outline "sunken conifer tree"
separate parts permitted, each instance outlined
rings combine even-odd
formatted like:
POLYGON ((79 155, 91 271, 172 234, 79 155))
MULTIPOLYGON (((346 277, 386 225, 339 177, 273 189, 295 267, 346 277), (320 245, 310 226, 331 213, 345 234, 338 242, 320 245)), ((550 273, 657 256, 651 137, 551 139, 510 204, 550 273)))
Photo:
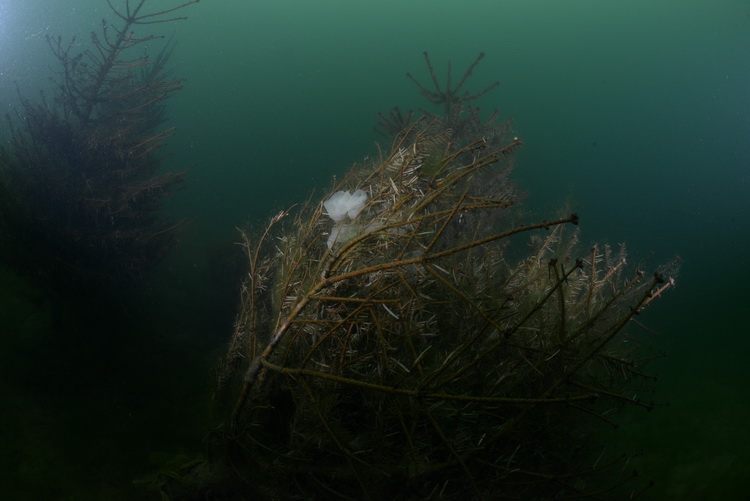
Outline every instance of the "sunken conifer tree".
POLYGON ((171 76, 167 64, 175 44, 167 42, 156 55, 144 51, 162 37, 153 28, 182 18, 176 12, 200 0, 190 0, 166 9, 161 5, 149 11, 152 1, 126 0, 119 8, 108 2, 116 22, 102 21, 101 31, 92 33, 90 47, 79 53, 75 39, 46 38, 58 65, 52 95, 33 100, 21 95, 21 108, 7 118, 8 131, 0 153, 0 256, 16 270, 52 290, 76 288, 95 291, 120 286, 138 279, 173 246, 179 222, 161 220, 159 213, 164 198, 183 181, 183 173, 160 173, 160 161, 156 154, 175 127, 164 127, 164 100, 182 87, 182 81, 171 76))
POLYGON ((428 58, 434 93, 419 85, 430 101, 444 106, 442 114, 411 121, 412 113, 392 112, 382 127, 395 133, 390 148, 348 171, 322 198, 277 214, 262 233, 242 233, 249 269, 241 293, 241 308, 219 375, 218 405, 224 404, 225 423, 213 437, 209 456, 162 476, 157 485, 165 499, 359 499, 363 500, 629 498, 644 486, 626 466, 628 458, 594 442, 592 432, 599 424, 613 424, 613 408, 653 406, 641 397, 653 379, 642 368, 648 358, 637 347, 632 318, 673 285, 670 266, 651 273, 627 267, 625 250, 604 245, 582 250, 578 243, 578 215, 569 213, 546 220, 531 220, 516 208, 519 192, 508 176, 520 141, 494 115, 484 122, 468 103, 476 95, 459 93, 477 60, 457 86, 439 86, 428 58))

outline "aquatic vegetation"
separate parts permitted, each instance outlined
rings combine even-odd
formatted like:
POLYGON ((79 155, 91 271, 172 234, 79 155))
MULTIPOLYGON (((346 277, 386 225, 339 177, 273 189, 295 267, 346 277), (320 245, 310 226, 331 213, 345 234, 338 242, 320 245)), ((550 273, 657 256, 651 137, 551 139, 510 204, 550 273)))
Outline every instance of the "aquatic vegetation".
POLYGON ((151 34, 153 25, 177 20, 173 13, 199 0, 188 1, 171 8, 146 12, 144 0, 125 0, 119 9, 109 4, 119 23, 110 24, 103 20, 100 32, 91 34, 91 47, 80 52, 75 38, 65 43, 61 37, 46 39, 59 67, 52 97, 35 100, 21 94, 21 108, 6 119, 8 140, 0 150, 0 235, 3 261, 45 288, 67 295, 73 289, 101 292, 138 279, 172 247, 181 222, 160 220, 158 212, 165 196, 182 184, 184 173, 157 173, 161 165, 156 153, 175 128, 160 126, 165 117, 163 101, 182 87, 182 80, 173 78, 166 67, 175 45, 167 42, 159 53, 148 56, 142 49, 163 37, 151 34))

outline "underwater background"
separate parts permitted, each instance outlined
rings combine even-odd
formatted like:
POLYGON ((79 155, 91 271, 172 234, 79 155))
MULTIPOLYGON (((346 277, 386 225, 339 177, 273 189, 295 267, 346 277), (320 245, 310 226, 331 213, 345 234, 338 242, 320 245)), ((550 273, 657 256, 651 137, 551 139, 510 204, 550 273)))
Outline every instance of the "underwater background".
MULTIPOLYGON (((527 195, 523 206, 538 219, 558 216, 566 206, 580 214, 583 244, 627 242, 630 259, 649 271, 679 254, 683 263, 676 287, 638 318, 657 334, 643 333, 644 342, 667 354, 649 367, 659 375, 654 410, 633 409, 617 418, 621 428, 603 432, 612 448, 644 453, 628 465, 655 482, 646 499, 750 499, 745 482, 750 470, 749 315, 750 247, 750 4, 745 0, 524 1, 472 0, 287 1, 203 0, 184 11, 189 19, 165 26, 179 44, 171 62, 175 76, 188 78, 183 89, 167 103, 169 123, 179 128, 164 151, 166 169, 190 171, 185 190, 170 198, 169 213, 193 219, 174 253, 142 287, 123 298, 115 313, 95 303, 66 311, 54 311, 43 295, 9 270, 0 269, 0 495, 5 499, 132 499, 133 482, 202 452, 201 439, 213 422, 209 412, 214 366, 231 332, 242 268, 237 265, 237 227, 261 228, 272 214, 329 187, 333 178, 367 155, 377 155, 376 114, 394 107, 430 109, 405 73, 428 79, 422 52, 428 51, 440 76, 452 60, 455 78, 482 52, 487 53, 468 84, 476 92, 498 79, 500 86, 481 98, 480 107, 513 118, 513 131, 523 142, 513 175, 527 195)), ((7 113, 18 103, 16 84, 26 97, 48 87, 56 66, 43 36, 76 36, 81 45, 110 13, 106 0, 0 0, 0 104, 7 113)))

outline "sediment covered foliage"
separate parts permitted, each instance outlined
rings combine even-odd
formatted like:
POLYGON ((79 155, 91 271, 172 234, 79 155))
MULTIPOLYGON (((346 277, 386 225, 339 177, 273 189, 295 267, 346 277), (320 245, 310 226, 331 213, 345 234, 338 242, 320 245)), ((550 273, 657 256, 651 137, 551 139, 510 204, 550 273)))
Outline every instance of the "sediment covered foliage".
POLYGON ((469 107, 448 84, 442 91, 433 76, 437 89, 430 101, 450 104, 444 114, 411 122, 412 113, 391 112, 384 129, 396 133, 391 149, 355 167, 322 198, 278 213, 261 234, 241 233, 249 270, 241 292, 241 310, 219 374, 218 404, 228 418, 211 437, 209 455, 163 477, 159 489, 169 499, 490 499, 613 498, 621 487, 628 496, 643 488, 623 466, 627 456, 606 454, 590 439, 597 424, 612 424, 611 409, 626 405, 651 408, 652 404, 637 397, 654 380, 641 369, 651 354, 640 354, 631 319, 672 285, 670 266, 651 274, 627 267, 625 247, 580 249, 576 213, 531 223, 516 207, 519 193, 509 177, 514 153, 522 144, 495 115, 483 123, 476 109, 469 107), (602 471, 616 472, 603 482, 602 471))
POLYGON ((598 468, 582 462, 593 451, 585 438, 585 425, 618 404, 652 405, 632 397, 630 388, 646 381, 631 350, 623 348, 630 319, 648 302, 664 278, 625 269, 625 250, 595 249, 583 254, 577 247, 576 214, 537 223, 520 223, 508 212, 515 196, 506 176, 509 156, 520 143, 512 139, 503 146, 489 149, 481 137, 455 151, 445 141, 441 123, 415 124, 382 160, 358 167, 331 191, 363 190, 368 200, 354 218, 334 223, 320 202, 295 213, 280 213, 261 238, 244 237, 251 269, 243 291, 243 306, 221 378, 230 387, 243 374, 228 434, 258 462, 245 470, 249 483, 264 486, 269 497, 384 499, 496 499, 586 493, 586 478, 598 468), (508 247, 529 244, 527 257, 511 262, 508 247), (424 164, 434 150, 445 152, 433 166, 424 164))
POLYGON ((158 213, 164 198, 183 181, 183 173, 160 173, 161 162, 156 153, 175 128, 163 126, 164 100, 182 87, 182 80, 173 78, 166 67, 175 44, 167 43, 159 53, 150 56, 144 52, 146 45, 162 38, 150 26, 181 19, 172 13, 198 0, 186 2, 169 9, 145 11, 146 0, 126 0, 119 10, 110 4, 117 21, 111 24, 103 20, 100 33, 91 33, 91 47, 79 52, 74 38, 67 44, 60 37, 46 40, 59 65, 51 98, 42 95, 37 101, 21 95, 21 106, 8 120, 0 155, 0 235, 2 259, 16 270, 46 288, 67 293, 74 288, 101 291, 138 279, 172 247, 180 222, 162 220, 158 213))

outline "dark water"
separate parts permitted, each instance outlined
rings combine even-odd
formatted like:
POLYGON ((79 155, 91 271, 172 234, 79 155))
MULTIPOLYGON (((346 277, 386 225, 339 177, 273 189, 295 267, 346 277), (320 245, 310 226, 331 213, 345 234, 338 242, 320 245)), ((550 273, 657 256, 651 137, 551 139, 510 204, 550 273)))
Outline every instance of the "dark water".
MULTIPOLYGON (((176 74, 188 78, 185 88, 169 102, 170 122, 179 128, 169 145, 169 169, 190 168, 189 188, 172 198, 168 211, 195 219, 179 248, 137 298, 124 299, 115 323, 93 303, 89 316, 60 318, 36 291, 8 272, 0 273, 0 373, 3 398, 0 415, 0 490, 15 499, 127 499, 131 481, 162 466, 166 458, 200 452, 213 364, 230 330, 235 299, 226 250, 237 240, 235 226, 260 226, 269 215, 304 198, 374 150, 375 113, 395 105, 414 109, 424 104, 405 72, 427 78, 421 52, 428 49, 439 73, 450 59, 460 72, 483 50, 487 55, 470 82, 479 89, 499 79, 500 86, 482 99, 481 106, 514 118, 514 131, 524 142, 514 176, 529 194, 526 206, 544 218, 568 203, 580 214, 584 242, 627 242, 633 262, 661 263, 679 254, 684 261, 677 288, 640 318, 660 334, 648 342, 669 354, 653 366, 660 376, 656 410, 629 413, 612 435, 613 446, 646 453, 633 466, 655 480, 649 499, 748 499, 745 477, 750 473, 750 409, 747 318, 750 276, 750 62, 750 4, 745 0, 532 1, 295 1, 203 0, 186 11, 190 19, 169 26, 179 44, 172 63, 176 74)), ((0 101, 5 109, 16 101, 14 81, 30 94, 47 85, 52 61, 42 35, 78 35, 83 44, 109 9, 103 0, 0 0, 0 101)))

